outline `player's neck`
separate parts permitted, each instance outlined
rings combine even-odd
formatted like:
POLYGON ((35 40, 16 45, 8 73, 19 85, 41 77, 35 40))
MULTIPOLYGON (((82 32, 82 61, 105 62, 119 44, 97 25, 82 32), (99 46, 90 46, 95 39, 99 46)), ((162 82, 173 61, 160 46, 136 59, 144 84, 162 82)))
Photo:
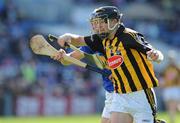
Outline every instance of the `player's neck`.
POLYGON ((112 40, 114 37, 116 33, 117 29, 116 29, 112 31, 108 37, 109 40, 112 40))

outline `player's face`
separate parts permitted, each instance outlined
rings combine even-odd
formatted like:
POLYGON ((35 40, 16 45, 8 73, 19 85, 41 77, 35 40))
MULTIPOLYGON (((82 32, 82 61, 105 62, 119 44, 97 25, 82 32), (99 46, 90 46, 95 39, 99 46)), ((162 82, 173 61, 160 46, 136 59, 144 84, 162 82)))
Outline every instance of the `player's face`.
POLYGON ((94 34, 98 34, 107 33, 109 31, 108 28, 108 23, 104 21, 106 20, 104 19, 98 18, 94 18, 96 19, 91 20, 91 24, 92 28, 94 34))

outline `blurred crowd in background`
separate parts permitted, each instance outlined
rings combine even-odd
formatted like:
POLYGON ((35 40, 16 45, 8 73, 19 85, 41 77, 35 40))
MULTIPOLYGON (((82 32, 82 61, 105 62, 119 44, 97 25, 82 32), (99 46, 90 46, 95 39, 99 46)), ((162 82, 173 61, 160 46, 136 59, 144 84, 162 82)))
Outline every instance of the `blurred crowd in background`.
MULTIPOLYGON (((99 112, 102 110, 104 98, 104 91, 102 87, 102 80, 100 75, 72 65, 72 66, 65 67, 56 61, 44 56, 38 56, 32 53, 29 47, 29 40, 32 35, 39 34, 46 35, 50 33, 60 35, 66 32, 74 33, 84 35, 90 34, 90 28, 88 20, 91 13, 96 7, 107 5, 115 5, 121 10, 124 15, 123 17, 123 21, 126 26, 139 31, 144 34, 147 40, 155 47, 159 48, 165 54, 165 61, 159 65, 155 64, 155 68, 156 74, 160 80, 161 85, 164 81, 163 76, 165 76, 164 71, 169 64, 168 61, 168 51, 173 49, 173 64, 176 66, 178 73, 174 76, 179 77, 180 75, 178 65, 180 59, 178 55, 180 46, 180 0, 100 0, 40 0, 0 0, 0 115, 15 115, 22 114, 17 112, 18 102, 20 97, 37 97, 41 101, 46 97, 52 97, 64 99, 69 102, 72 102, 72 98, 76 97, 80 100, 82 97, 82 102, 87 96, 93 103, 93 111, 89 113, 99 112)), ((164 110, 164 102, 162 97, 161 88, 156 90, 157 91, 158 103, 160 110, 164 110)), ((66 110, 64 114, 73 114, 70 108, 74 107, 67 104, 66 110)), ((41 107, 38 111, 40 115, 43 114, 41 107)), ((175 81, 180 82, 179 78, 175 81)), ((87 104, 89 102, 83 102, 87 104)))

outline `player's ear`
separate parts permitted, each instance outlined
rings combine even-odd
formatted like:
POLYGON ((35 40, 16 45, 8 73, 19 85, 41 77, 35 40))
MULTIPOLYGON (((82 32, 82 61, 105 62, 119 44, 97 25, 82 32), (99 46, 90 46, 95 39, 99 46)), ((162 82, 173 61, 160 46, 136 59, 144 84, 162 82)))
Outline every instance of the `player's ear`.
POLYGON ((117 19, 111 19, 109 20, 110 24, 111 27, 115 26, 118 22, 117 19))
POLYGON ((114 24, 115 23, 118 23, 120 21, 116 19, 113 19, 114 24))

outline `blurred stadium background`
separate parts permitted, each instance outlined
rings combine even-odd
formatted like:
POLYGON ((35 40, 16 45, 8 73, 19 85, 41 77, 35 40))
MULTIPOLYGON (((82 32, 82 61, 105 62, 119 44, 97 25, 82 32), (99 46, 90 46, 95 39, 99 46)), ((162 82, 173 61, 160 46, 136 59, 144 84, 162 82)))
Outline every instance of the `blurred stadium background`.
MULTIPOLYGON (((100 75, 74 66, 64 67, 61 64, 46 57, 34 55, 31 51, 28 43, 31 36, 38 33, 45 35, 50 34, 60 35, 67 32, 84 35, 88 35, 90 32, 90 27, 88 19, 91 12, 97 7, 105 5, 115 5, 121 10, 124 15, 123 20, 125 25, 136 30, 143 33, 148 41, 163 52, 165 56, 165 60, 159 65, 154 63, 155 72, 159 79, 161 78, 161 74, 168 64, 167 55, 169 50, 173 50, 178 54, 180 51, 180 0, 0 0, 0 81, 0 116, 4 117, 11 116, 55 116, 82 115, 86 114, 89 115, 101 113, 104 103, 104 91, 101 84, 102 82, 100 75)), ((162 95, 163 93, 162 88, 155 88, 158 100, 158 111, 166 112, 162 95)), ((177 54, 175 58, 176 64, 179 64, 180 58, 177 54)), ((100 115, 97 116, 100 120, 100 115)))

